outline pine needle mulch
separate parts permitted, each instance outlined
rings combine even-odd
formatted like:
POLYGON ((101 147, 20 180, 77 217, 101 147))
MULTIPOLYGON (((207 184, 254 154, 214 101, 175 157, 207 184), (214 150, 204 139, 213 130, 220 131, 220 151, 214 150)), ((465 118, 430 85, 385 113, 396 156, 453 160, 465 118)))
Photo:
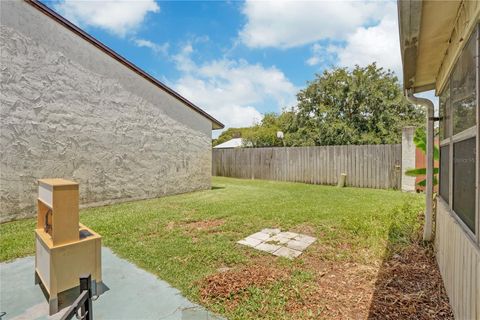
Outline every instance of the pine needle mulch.
POLYGON ((379 271, 369 313, 369 319, 419 319, 423 320, 432 319, 454 319, 436 261, 431 247, 425 247, 418 243, 413 243, 401 252, 384 261, 379 271))

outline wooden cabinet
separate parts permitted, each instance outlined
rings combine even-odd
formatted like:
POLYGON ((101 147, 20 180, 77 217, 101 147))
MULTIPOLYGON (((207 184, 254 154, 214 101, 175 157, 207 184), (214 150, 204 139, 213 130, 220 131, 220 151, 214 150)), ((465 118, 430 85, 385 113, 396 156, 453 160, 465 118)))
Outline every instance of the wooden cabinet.
POLYGON ((35 277, 36 283, 41 283, 50 305, 50 315, 56 313, 59 308, 59 296, 75 296, 79 283, 79 276, 91 273, 94 294, 101 294, 103 290, 101 274, 101 236, 85 226, 79 223, 79 187, 78 183, 62 179, 39 179, 37 226, 35 232, 36 249, 35 268, 35 277))

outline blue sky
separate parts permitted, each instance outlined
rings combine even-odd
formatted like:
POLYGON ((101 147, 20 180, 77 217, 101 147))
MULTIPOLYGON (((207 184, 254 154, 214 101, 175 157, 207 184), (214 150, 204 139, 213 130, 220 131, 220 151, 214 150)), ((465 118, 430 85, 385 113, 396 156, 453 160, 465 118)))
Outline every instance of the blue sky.
POLYGON ((247 126, 259 121, 264 113, 280 111, 295 104, 295 94, 319 73, 334 66, 351 67, 356 64, 363 65, 376 61, 378 65, 393 70, 401 78, 401 61, 399 47, 396 5, 394 1, 374 2, 350 1, 276 1, 272 2, 200 1, 111 0, 107 1, 44 0, 45 3, 117 52, 180 93, 229 127, 247 126))

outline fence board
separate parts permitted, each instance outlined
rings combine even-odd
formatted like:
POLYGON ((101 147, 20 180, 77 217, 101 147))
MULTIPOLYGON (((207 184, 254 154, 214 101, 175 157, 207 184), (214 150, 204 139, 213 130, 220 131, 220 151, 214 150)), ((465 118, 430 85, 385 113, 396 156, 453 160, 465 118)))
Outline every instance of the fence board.
POLYGON ((302 182, 316 184, 326 184, 335 185, 341 172, 347 174, 347 186, 377 188, 400 188, 400 172, 397 167, 401 162, 401 145, 357 145, 353 146, 325 146, 303 147, 273 148, 249 148, 227 149, 213 149, 212 162, 212 175, 251 179, 258 179, 302 182))

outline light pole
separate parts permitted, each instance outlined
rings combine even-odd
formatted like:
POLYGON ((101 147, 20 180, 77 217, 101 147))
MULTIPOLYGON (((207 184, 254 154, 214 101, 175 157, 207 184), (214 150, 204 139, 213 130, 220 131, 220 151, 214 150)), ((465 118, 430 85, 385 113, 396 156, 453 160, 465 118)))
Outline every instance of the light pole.
POLYGON ((277 131, 276 136, 277 134, 277 138, 281 139, 283 143, 284 148, 285 146, 284 137, 284 133, 281 131, 277 131))

